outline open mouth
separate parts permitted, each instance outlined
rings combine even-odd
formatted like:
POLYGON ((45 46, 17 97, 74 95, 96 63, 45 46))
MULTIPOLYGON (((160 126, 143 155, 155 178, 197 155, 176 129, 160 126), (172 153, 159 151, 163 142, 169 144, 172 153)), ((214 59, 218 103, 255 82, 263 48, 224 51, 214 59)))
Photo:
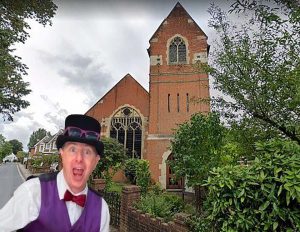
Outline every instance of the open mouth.
POLYGON ((84 170, 81 168, 73 168, 73 175, 76 177, 81 177, 83 174, 84 170))

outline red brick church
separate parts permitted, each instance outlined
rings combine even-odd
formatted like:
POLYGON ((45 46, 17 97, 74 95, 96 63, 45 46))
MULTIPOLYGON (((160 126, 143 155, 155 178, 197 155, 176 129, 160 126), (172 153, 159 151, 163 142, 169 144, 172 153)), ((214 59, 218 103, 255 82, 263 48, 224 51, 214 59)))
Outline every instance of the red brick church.
POLYGON ((126 75, 85 113, 99 120, 102 126, 101 136, 117 138, 127 149, 129 156, 148 160, 150 164, 150 169, 153 180, 160 183, 163 188, 170 189, 182 188, 182 182, 171 183, 172 174, 165 160, 172 159, 172 155, 169 147, 173 132, 177 125, 186 121, 196 112, 210 112, 210 106, 203 103, 195 103, 193 99, 209 98, 209 84, 208 75, 195 68, 197 62, 206 63, 209 49, 206 35, 179 2, 177 3, 170 13, 154 33, 149 41, 150 45, 148 49, 150 69, 149 80, 149 92, 142 87, 130 74, 126 75))

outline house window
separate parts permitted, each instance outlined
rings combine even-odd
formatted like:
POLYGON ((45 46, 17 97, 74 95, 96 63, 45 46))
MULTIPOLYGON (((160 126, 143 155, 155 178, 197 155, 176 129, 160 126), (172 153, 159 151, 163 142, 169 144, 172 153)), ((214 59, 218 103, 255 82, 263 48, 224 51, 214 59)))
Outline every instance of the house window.
POLYGON ((129 107, 124 107, 117 112, 113 117, 111 121, 110 137, 118 140, 127 150, 127 155, 131 158, 141 158, 141 153, 142 131, 142 121, 140 116, 137 111, 129 107))
POLYGON ((51 148, 51 144, 49 143, 46 144, 46 149, 50 149, 51 148))
POLYGON ((39 152, 43 152, 44 150, 44 144, 41 144, 39 147, 39 152))
POLYGON ((186 63, 186 47, 185 43, 183 39, 179 37, 175 37, 171 42, 169 46, 169 63, 174 64, 186 63))
POLYGON ((52 145, 53 150, 54 149, 57 149, 55 140, 52 145))

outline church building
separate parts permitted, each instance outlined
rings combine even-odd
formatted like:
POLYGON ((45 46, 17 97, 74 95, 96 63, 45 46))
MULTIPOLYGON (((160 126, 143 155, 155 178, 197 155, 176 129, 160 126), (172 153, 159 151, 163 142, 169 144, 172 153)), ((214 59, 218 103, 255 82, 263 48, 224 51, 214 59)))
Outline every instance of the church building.
POLYGON ((196 100, 209 98, 209 85, 208 74, 195 67, 200 63, 207 63, 209 48, 206 35, 180 3, 177 3, 170 13, 162 22, 149 41, 150 45, 148 49, 149 61, 149 92, 142 87, 130 74, 126 75, 85 113, 99 120, 102 126, 101 135, 103 136, 115 138, 127 148, 129 157, 148 160, 150 165, 151 178, 155 181, 160 183, 164 189, 182 189, 182 181, 172 182, 172 172, 165 161, 172 159, 170 144, 174 131, 180 124, 190 119, 191 115, 198 112, 209 113, 210 105, 196 100))

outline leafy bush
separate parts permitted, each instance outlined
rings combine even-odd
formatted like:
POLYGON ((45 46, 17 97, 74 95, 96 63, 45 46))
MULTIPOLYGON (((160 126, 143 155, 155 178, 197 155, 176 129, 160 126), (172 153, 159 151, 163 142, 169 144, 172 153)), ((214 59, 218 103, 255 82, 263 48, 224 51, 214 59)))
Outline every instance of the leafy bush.
POLYGON ((149 161, 145 160, 138 160, 136 170, 136 183, 141 189, 141 194, 143 195, 147 193, 151 178, 150 177, 149 165, 149 161))
MULTIPOLYGON (((209 192, 206 203, 206 215, 205 219, 210 223, 211 229, 218 231, 300 231, 300 146, 292 142, 276 141, 270 142, 257 144, 258 157, 253 162, 250 166, 228 166, 214 169, 205 184, 208 188, 209 192)), ((198 231, 202 231, 201 228, 205 226, 205 220, 198 225, 198 231)))
POLYGON ((140 210, 144 213, 148 213, 156 217, 160 217, 167 221, 171 220, 174 215, 175 214, 179 212, 183 209, 183 200, 178 197, 177 196, 164 193, 157 196, 154 192, 150 192, 146 195, 141 197, 141 200, 137 203, 136 204, 136 208, 140 210))
POLYGON ((59 156, 58 154, 54 154, 50 155, 42 155, 35 157, 32 159, 31 160, 31 165, 34 167, 40 167, 42 163, 42 166, 49 166, 53 163, 55 162, 59 162, 60 157, 59 156))
POLYGON ((104 145, 104 156, 100 158, 100 160, 97 165, 93 173, 91 178, 104 178, 106 182, 106 188, 109 188, 112 182, 112 176, 120 169, 127 157, 126 155, 126 151, 124 148, 124 146, 115 139, 111 138, 106 138, 106 137, 101 139, 104 145))
POLYGON ((27 153, 22 151, 18 151, 16 155, 18 159, 19 162, 22 163, 23 163, 24 158, 27 156, 27 153))
POLYGON ((145 160, 135 159, 136 158, 132 158, 125 161, 125 175, 130 182, 131 184, 135 184, 141 187, 141 193, 144 194, 146 193, 149 187, 151 178, 150 176, 149 167, 149 162, 145 160))
POLYGON ((131 158, 125 161, 125 171, 124 169, 125 175, 130 182, 132 184, 136 184, 136 171, 138 163, 138 159, 132 158, 131 158))

